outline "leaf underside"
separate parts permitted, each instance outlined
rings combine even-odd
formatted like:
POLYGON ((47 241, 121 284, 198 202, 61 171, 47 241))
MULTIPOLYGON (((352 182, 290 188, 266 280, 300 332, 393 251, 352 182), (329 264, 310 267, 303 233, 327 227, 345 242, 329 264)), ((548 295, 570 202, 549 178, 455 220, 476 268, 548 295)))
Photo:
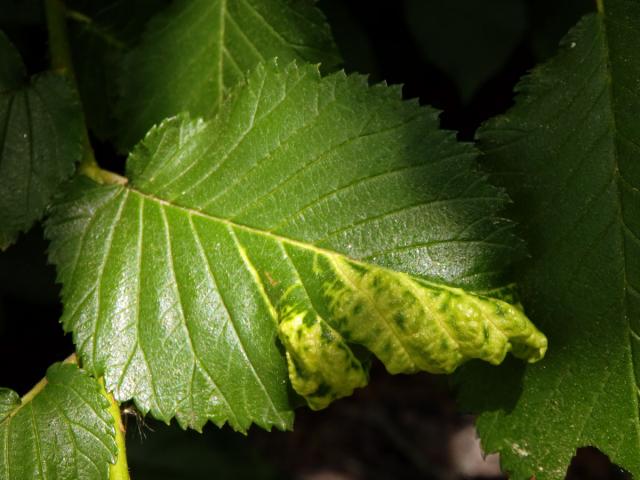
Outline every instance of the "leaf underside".
POLYGON ((82 156, 81 131, 81 110, 77 98, 68 82, 62 77, 49 73, 36 77, 30 84, 25 82, 25 71, 17 52, 0 31, 0 147, 0 251, 14 243, 19 233, 28 230, 36 220, 40 219, 45 209, 63 181, 73 173, 75 164, 82 156))
POLYGON ((457 143, 452 134, 438 130, 437 112, 400 100, 400 90, 381 85, 369 88, 364 77, 337 74, 321 79, 316 66, 282 68, 272 63, 257 68, 210 122, 179 116, 154 128, 128 158, 129 186, 99 186, 80 178, 65 200, 56 206, 46 229, 63 288, 64 327, 72 332, 86 368, 104 378, 118 400, 134 399, 142 410, 166 421, 175 416, 182 425, 200 429, 207 419, 245 431, 253 421, 264 427, 290 428, 293 414, 288 383, 316 409, 367 383, 366 357, 351 348, 356 343, 376 355, 390 372, 449 372, 471 357, 499 363, 508 351, 533 362, 543 356, 547 342, 516 306, 476 293, 506 286, 500 273, 519 249, 510 223, 496 216, 506 198, 474 170, 475 152, 470 146, 457 143))
POLYGON ((568 35, 558 56, 519 83, 516 107, 482 129, 480 139, 488 163, 512 194, 530 246, 532 258, 522 269, 519 281, 529 313, 549 336, 552 348, 543 364, 505 371, 502 375, 473 369, 462 377, 463 406, 479 411, 489 408, 479 419, 478 426, 486 451, 500 451, 504 467, 517 478, 562 479, 577 448, 590 445, 600 448, 612 461, 640 477, 640 418, 638 394, 640 356, 640 126, 636 113, 640 110, 640 33, 640 2, 625 0, 605 0, 603 12, 585 17, 568 35), (503 404, 500 399, 521 388, 519 400, 503 404))
POLYGON ((140 45, 127 56, 122 78, 122 98, 119 104, 120 146, 127 151, 141 139, 149 128, 168 117, 187 111, 197 117, 208 117, 217 111, 228 89, 242 81, 249 70, 267 59, 278 57, 283 64, 295 60, 322 64, 325 71, 333 69, 340 61, 329 27, 312 0, 180 0, 158 15, 149 23, 140 45))
POLYGON ((109 463, 114 463, 117 452, 114 438, 115 430, 113 418, 108 414, 108 401, 100 393, 99 384, 73 364, 54 364, 47 372, 47 385, 29 402, 22 404, 17 394, 9 389, 0 389, 0 437, 2 444, 2 454, 0 458, 0 478, 17 480, 82 478, 105 479, 109 478, 109 463))

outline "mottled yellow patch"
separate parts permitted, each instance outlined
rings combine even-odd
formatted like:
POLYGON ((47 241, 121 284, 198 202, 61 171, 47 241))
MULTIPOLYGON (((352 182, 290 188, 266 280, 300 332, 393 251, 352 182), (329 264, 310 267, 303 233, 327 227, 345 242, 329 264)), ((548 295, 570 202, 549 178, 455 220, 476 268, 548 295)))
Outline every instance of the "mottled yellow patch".
POLYGON ((434 373, 449 373, 469 359, 478 358, 497 365, 503 360, 507 352, 511 351, 517 356, 531 362, 539 360, 546 353, 547 339, 527 318, 521 309, 504 301, 467 292, 461 289, 427 282, 402 273, 392 271, 376 266, 357 263, 335 256, 321 262, 334 273, 334 280, 326 284, 325 293, 329 301, 332 318, 328 320, 348 341, 364 345, 380 359, 391 373, 426 371, 434 373))
POLYGON ((365 386, 368 381, 367 371, 344 341, 341 335, 334 330, 314 312, 304 311, 297 312, 292 310, 282 316, 279 326, 280 339, 285 346, 290 380, 295 391, 306 399, 309 406, 315 410, 325 408, 335 399, 350 395, 354 389, 365 386))
POLYGON ((412 276, 373 265, 356 262, 337 255, 310 252, 313 257, 313 274, 319 280, 305 285, 297 284, 288 289, 282 297, 279 309, 279 336, 285 346, 290 378, 294 389, 315 409, 323 408, 335 399, 351 394, 354 388, 364 386, 367 381, 366 371, 351 349, 355 345, 363 346, 378 357, 390 373, 412 373, 420 371, 435 373, 450 373, 463 363, 475 358, 498 365, 509 351, 519 358, 534 362, 544 357, 548 340, 528 319, 519 305, 445 285, 428 282, 412 276), (328 309, 322 318, 307 298, 308 294, 323 297, 328 309), (315 293, 308 288, 322 290, 315 293))

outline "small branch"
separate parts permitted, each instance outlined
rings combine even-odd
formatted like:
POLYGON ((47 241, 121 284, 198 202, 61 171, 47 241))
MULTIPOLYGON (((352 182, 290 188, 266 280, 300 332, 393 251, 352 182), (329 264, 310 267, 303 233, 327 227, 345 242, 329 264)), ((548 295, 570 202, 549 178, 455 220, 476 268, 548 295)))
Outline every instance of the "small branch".
POLYGON ((127 178, 110 171, 100 168, 94 159, 94 162, 83 162, 79 165, 78 170, 80 173, 90 178, 96 182, 102 184, 116 184, 125 185, 129 182, 127 178))
POLYGON ((110 465, 109 476, 109 480, 130 480, 130 479, 126 455, 125 430, 121 417, 120 408, 119 404, 116 402, 112 394, 107 392, 104 386, 104 380, 100 379, 101 390, 103 395, 108 399, 110 405, 109 407, 109 411, 115 422, 115 438, 118 452, 116 464, 110 465))
MULTIPOLYGON (((66 9, 61 0, 45 0, 45 4, 52 68, 67 76, 77 89, 76 81, 68 38, 66 21, 67 15, 66 9)), ((126 456, 124 429, 121 419, 119 406, 111 394, 106 392, 103 380, 99 379, 101 392, 109 402, 109 412, 115 423, 115 438, 118 451, 116 464, 110 465, 109 476, 110 480, 130 480, 126 456)), ((116 184, 127 184, 127 179, 114 173, 100 168, 95 158, 85 121, 82 134, 85 154, 79 166, 78 171, 99 183, 116 184)), ((23 397, 23 401, 30 400, 46 386, 46 379, 43 379, 23 397)), ((75 355, 65 360, 76 362, 75 355)))
MULTIPOLYGON (((40 381, 33 386, 21 399, 21 406, 22 406, 32 401, 44 388, 48 384, 46 377, 43 377, 40 381)), ((20 408, 16 409, 17 410, 20 408)))
POLYGON ((65 7, 60 0, 45 0, 46 16, 49 40, 49 48, 51 56, 51 64, 52 68, 70 77, 75 81, 67 32, 65 7))
MULTIPOLYGON (((66 8, 61 0, 45 0, 45 6, 52 68, 69 78, 78 91, 68 38, 66 21, 67 17, 66 8)), ((90 142, 85 120, 83 124, 83 132, 84 156, 77 171, 100 183, 105 184, 125 184, 127 179, 112 172, 101 169, 96 161, 94 152, 90 142)))

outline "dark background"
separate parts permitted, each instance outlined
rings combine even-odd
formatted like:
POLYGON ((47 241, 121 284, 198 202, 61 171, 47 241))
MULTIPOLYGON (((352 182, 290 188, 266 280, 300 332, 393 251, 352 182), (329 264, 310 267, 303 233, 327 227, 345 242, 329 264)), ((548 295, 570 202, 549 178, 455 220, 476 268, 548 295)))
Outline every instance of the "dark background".
MULTIPOLYGON (((457 411, 448 378, 425 375, 391 377, 374 365, 370 386, 318 413, 300 409, 294 432, 264 432, 253 428, 247 437, 208 425, 203 434, 188 432, 127 413, 129 459, 133 479, 219 478, 240 479, 437 479, 480 478, 482 466, 464 466, 465 450, 454 442, 474 440, 470 428, 473 418, 457 411)), ((328 17, 348 71, 370 74, 370 81, 404 85, 404 96, 441 109, 442 127, 457 131, 461 140, 473 140, 475 130, 486 119, 507 110, 512 103, 515 83, 532 67, 553 55, 562 36, 584 13, 594 10, 595 0, 408 0, 402 1, 320 0, 318 5, 328 17)), ((46 243, 37 227, 0 256, 0 378, 0 384, 23 394, 44 375, 47 366, 73 353, 70 335, 64 335, 58 321, 61 311, 53 268, 46 263, 46 243)), ((39 1, 0 0, 0 25, 21 50, 31 74, 47 69, 46 33, 39 1)), ((571 479, 610 479, 627 477, 595 449, 581 449, 568 472, 571 479)), ((100 164, 117 170, 125 163, 106 143, 95 142, 100 164)))

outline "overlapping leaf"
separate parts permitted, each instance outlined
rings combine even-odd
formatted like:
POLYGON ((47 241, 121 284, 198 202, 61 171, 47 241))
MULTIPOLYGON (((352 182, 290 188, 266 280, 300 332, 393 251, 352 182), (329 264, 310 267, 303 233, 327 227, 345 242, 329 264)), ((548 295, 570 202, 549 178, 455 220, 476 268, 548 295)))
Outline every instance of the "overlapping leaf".
POLYGON ((34 397, 23 404, 15 392, 7 389, 0 389, 0 437, 2 441, 2 454, 0 458, 0 478, 18 480, 45 479, 107 479, 109 474, 109 464, 115 461, 116 452, 114 422, 108 411, 108 401, 100 394, 99 384, 76 366, 71 364, 54 364, 47 372, 47 385, 34 397))
POLYGON ((25 80, 25 71, 18 54, 0 31, 0 249, 4 249, 14 242, 19 233, 27 230, 43 213, 45 208, 60 185, 73 171, 75 162, 82 156, 81 131, 81 109, 73 90, 64 78, 51 74, 46 74, 36 77, 29 85, 25 80))
POLYGON ((543 364, 520 369, 509 368, 503 374, 471 372, 463 386, 466 405, 488 410, 479 418, 478 427, 487 451, 500 451, 504 466, 517 478, 562 479, 576 448, 593 444, 635 475, 640 475, 640 417, 638 397, 640 320, 640 125, 637 114, 640 104, 640 4, 637 0, 606 0, 599 14, 586 16, 565 39, 561 54, 520 82, 516 106, 504 116, 488 124, 480 133, 488 164, 494 167, 513 195, 533 256, 520 270, 524 301, 533 319, 549 334, 551 349, 543 364))
POLYGON ((337 74, 321 79, 316 66, 282 68, 273 63, 257 68, 210 123, 178 116, 153 129, 128 159, 129 186, 99 186, 80 178, 65 200, 56 206, 46 229, 63 288, 64 328, 72 331, 85 366, 104 378, 118 400, 135 399, 140 408, 165 421, 175 416, 182 425, 200 428, 207 419, 245 430, 253 421, 265 427, 289 428, 293 417, 287 373, 293 387, 315 409, 367 383, 366 359, 356 344, 374 353, 392 373, 420 371, 449 372, 470 357, 499 363, 509 351, 532 362, 543 356, 547 341, 516 306, 478 293, 506 286, 501 274, 520 245, 511 235, 512 225, 497 216, 506 198, 474 170, 475 151, 437 128, 437 112, 401 101, 398 89, 380 86, 369 88, 364 77, 337 74))
POLYGON ((150 127, 168 117, 186 111, 196 116, 208 116, 217 110, 227 89, 244 79, 245 73, 262 61, 276 56, 284 63, 294 60, 322 63, 324 68, 330 69, 338 63, 339 58, 328 27, 321 12, 315 8, 313 0, 179 0, 151 21, 139 47, 128 56, 123 74, 123 97, 120 103, 120 143, 123 148, 128 149, 141 139, 150 127))
POLYGON ((71 0, 64 3, 68 9, 69 23, 69 34, 74 66, 78 88, 85 111, 87 125, 98 138, 103 139, 113 138, 117 129, 115 106, 119 97, 119 82, 123 58, 139 40, 147 21, 169 4, 169 0, 137 0, 133 2, 126 0, 71 0))

